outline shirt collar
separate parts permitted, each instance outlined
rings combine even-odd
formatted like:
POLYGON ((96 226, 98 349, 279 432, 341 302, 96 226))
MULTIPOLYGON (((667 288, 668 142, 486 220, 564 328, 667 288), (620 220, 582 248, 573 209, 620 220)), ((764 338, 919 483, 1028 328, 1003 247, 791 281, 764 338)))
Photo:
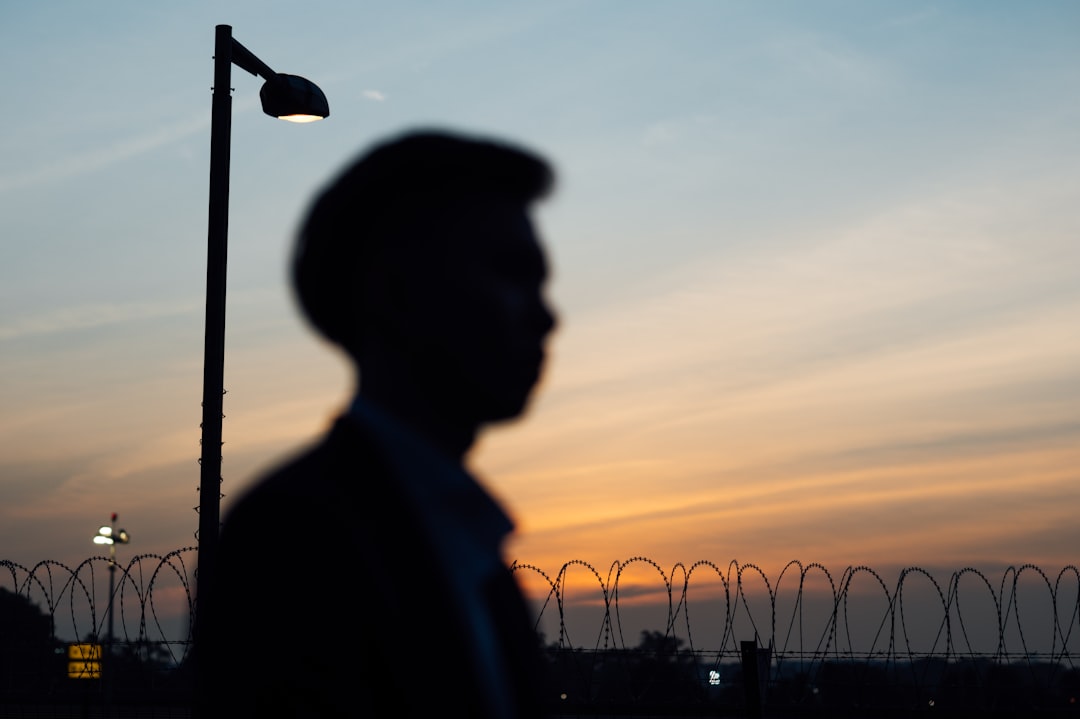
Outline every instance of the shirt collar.
POLYGON ((386 452, 387 458, 399 476, 410 500, 434 522, 456 532, 462 533, 481 543, 500 543, 502 538, 513 530, 513 523, 498 504, 461 465, 445 456, 406 425, 372 403, 357 396, 346 413, 349 419, 371 432, 386 452))

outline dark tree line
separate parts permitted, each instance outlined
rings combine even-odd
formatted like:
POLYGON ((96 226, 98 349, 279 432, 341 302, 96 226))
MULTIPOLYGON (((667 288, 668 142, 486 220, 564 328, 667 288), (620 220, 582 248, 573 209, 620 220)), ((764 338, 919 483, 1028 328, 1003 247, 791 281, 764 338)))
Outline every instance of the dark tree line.
POLYGON ((89 657, 101 671, 100 675, 69 676, 68 642, 56 638, 52 617, 26 597, 0 587, 0 707, 24 704, 75 703, 83 705, 103 703, 107 693, 109 701, 152 701, 168 698, 169 703, 186 703, 188 690, 185 671, 175 664, 166 646, 160 642, 115 642, 111 649, 92 633, 82 638, 80 643, 102 647, 102 657, 89 657))
MULTIPOLYGON (((1067 662, 1024 662, 1004 663, 984 658, 890 662, 835 658, 808 667, 789 657, 773 657, 764 705, 766 716, 908 716, 925 713, 947 716, 1080 716, 1080 669, 1067 662)), ((546 649, 552 713, 568 715, 746 716, 746 697, 741 664, 737 661, 718 662, 713 655, 690 652, 683 639, 657 631, 642 631, 637 647, 595 650, 567 649, 551 643, 546 649)), ((103 704, 107 680, 112 682, 110 701, 148 706, 186 706, 191 696, 187 672, 161 642, 117 643, 105 670, 112 672, 102 681, 67 678, 67 644, 55 638, 52 618, 27 598, 0 588, 0 707, 47 702, 92 705, 103 704)), ((92 634, 84 641, 98 643, 92 634)))
MULTIPOLYGON (((988 658, 948 659, 933 658, 891 662, 836 658, 801 667, 796 659, 772 657, 769 681, 763 700, 765 716, 909 716, 927 713, 939 716, 1080 716, 1080 669, 1065 662, 1025 662, 1003 663, 988 658)), ((546 648, 552 684, 552 709, 561 714, 746 716, 748 699, 741 663, 737 661, 717 662, 714 655, 689 652, 682 639, 656 631, 643 631, 635 648, 596 650, 565 649, 553 644, 546 648)))

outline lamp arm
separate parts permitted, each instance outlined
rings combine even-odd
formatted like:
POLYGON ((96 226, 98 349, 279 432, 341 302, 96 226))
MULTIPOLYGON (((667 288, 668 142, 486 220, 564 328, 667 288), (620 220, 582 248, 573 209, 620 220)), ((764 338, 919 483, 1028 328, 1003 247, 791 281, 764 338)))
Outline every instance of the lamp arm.
POLYGON ((259 76, 269 81, 277 81, 278 74, 246 48, 234 38, 232 40, 232 63, 254 75, 259 76))

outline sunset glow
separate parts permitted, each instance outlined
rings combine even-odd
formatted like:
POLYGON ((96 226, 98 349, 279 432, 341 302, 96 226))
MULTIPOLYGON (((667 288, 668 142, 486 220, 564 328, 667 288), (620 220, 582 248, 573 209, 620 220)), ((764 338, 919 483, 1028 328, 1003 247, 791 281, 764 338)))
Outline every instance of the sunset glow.
MULTIPOLYGON (((673 577, 677 565, 753 563, 773 577, 793 560, 821 563, 839 575, 848 566, 962 568, 1039 564, 1055 571, 1080 560, 1080 190, 1079 6, 1069 2, 856 4, 602 3, 507 5, 486 2, 379 11, 342 2, 266 9, 255 2, 101 6, 22 4, 5 9, 3 55, 20 70, 8 95, 40 111, 10 120, 0 144, 0 294, 0 557, 30 565, 45 558, 75 565, 98 550, 87 538, 109 511, 118 511, 134 539, 119 554, 162 553, 196 543, 212 27, 225 21, 281 65, 320 79, 335 115, 300 131, 259 116, 256 80, 235 76, 225 387, 224 509, 263 471, 315 439, 347 404, 354 389, 345 361, 305 328, 294 307, 285 270, 296 225, 315 190, 358 150, 393 131, 424 124, 460 128, 518 140, 552 158, 560 176, 556 194, 536 212, 552 265, 551 300, 559 315, 545 374, 526 417, 483 435, 469 463, 517 522, 505 557, 554 575, 575 559, 605 574, 614 563, 645 556, 673 577), (298 24, 306 28, 303 46, 287 38, 298 24)), ((661 600, 652 564, 634 564, 623 583, 627 603, 661 600)), ((597 591, 590 571, 575 563, 570 574, 575 597, 597 591)), ((544 580, 522 575, 534 596, 546 592, 544 580)), ((702 594, 719 591, 702 570, 702 594)))

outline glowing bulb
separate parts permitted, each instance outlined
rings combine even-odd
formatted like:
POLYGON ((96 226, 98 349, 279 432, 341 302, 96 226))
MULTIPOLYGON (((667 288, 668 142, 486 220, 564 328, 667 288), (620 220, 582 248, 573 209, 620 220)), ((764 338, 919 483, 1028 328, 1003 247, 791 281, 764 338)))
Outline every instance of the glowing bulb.
POLYGON ((324 118, 318 115, 298 114, 293 115, 286 115, 278 116, 279 119, 295 123, 308 123, 317 121, 324 118))

